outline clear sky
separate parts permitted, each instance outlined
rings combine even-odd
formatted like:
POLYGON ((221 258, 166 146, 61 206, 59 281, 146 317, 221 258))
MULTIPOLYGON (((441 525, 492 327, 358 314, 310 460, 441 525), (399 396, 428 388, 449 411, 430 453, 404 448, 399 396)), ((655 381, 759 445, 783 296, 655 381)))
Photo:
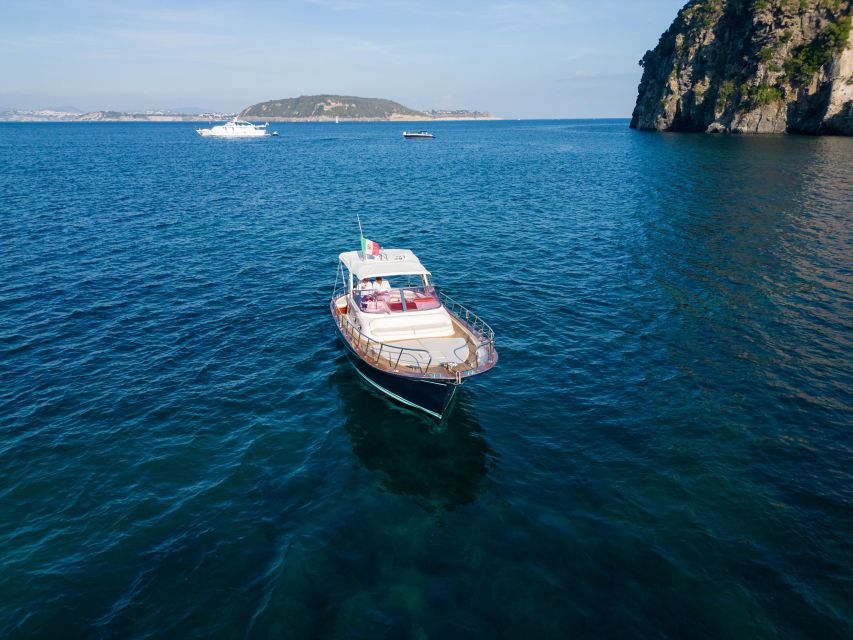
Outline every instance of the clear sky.
POLYGON ((423 0, 299 0, 271 2, 120 1, 50 2, 3 0, 0 24, 0 109, 72 106, 85 110, 105 109, 128 110, 192 107, 232 112, 259 101, 309 94, 329 93, 388 98, 417 109, 460 108, 487 110, 502 117, 627 117, 632 110, 640 77, 639 58, 654 45, 686 0, 530 0, 526 2, 423 0))

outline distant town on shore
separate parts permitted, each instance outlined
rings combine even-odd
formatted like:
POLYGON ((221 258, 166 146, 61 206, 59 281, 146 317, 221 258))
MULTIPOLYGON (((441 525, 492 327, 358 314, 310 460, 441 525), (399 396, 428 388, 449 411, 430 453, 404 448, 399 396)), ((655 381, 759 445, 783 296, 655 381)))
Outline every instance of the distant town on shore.
POLYGON ((287 122, 361 121, 425 121, 448 120, 492 120, 499 119, 487 112, 467 110, 415 110, 388 99, 323 94, 267 101, 249 106, 238 113, 221 113, 194 109, 168 110, 148 110, 140 112, 129 112, 106 110, 86 112, 70 107, 28 110, 12 109, 0 110, 0 121, 13 122, 189 122, 233 119, 237 117, 242 119, 287 122))

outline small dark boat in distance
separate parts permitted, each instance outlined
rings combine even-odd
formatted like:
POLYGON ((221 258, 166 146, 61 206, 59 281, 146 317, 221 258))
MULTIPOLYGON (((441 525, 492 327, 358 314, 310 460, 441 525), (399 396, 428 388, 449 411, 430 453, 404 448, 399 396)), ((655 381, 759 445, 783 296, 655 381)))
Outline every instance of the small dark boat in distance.
POLYGON ((405 249, 386 249, 374 256, 355 251, 340 253, 338 275, 330 304, 338 335, 356 372, 368 383, 396 401, 440 419, 447 413, 458 388, 467 378, 484 373, 494 367, 498 360, 493 330, 475 314, 436 289, 428 272, 412 251, 405 249))
POLYGON ((407 139, 431 139, 435 137, 433 134, 427 131, 412 132, 404 131, 402 136, 407 139))

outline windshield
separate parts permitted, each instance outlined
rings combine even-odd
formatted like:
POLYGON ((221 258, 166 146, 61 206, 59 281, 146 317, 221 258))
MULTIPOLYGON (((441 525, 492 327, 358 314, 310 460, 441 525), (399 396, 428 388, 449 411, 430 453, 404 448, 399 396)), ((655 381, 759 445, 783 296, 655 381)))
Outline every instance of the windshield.
POLYGON ((378 289, 374 288, 357 290, 353 290, 353 299, 360 310, 369 313, 407 313, 435 309, 441 306, 434 286, 413 287, 378 289))

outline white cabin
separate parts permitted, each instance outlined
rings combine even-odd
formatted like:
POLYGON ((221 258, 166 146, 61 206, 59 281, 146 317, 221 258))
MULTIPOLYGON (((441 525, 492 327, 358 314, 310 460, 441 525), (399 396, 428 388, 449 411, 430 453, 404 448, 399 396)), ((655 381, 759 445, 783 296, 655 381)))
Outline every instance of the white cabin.
POLYGON ((341 264, 345 267, 348 315, 367 337, 382 343, 429 338, 446 338, 454 336, 454 327, 449 314, 440 302, 429 273, 412 251, 405 249, 386 249, 378 256, 365 256, 360 252, 354 251, 341 253, 339 257, 341 264))

